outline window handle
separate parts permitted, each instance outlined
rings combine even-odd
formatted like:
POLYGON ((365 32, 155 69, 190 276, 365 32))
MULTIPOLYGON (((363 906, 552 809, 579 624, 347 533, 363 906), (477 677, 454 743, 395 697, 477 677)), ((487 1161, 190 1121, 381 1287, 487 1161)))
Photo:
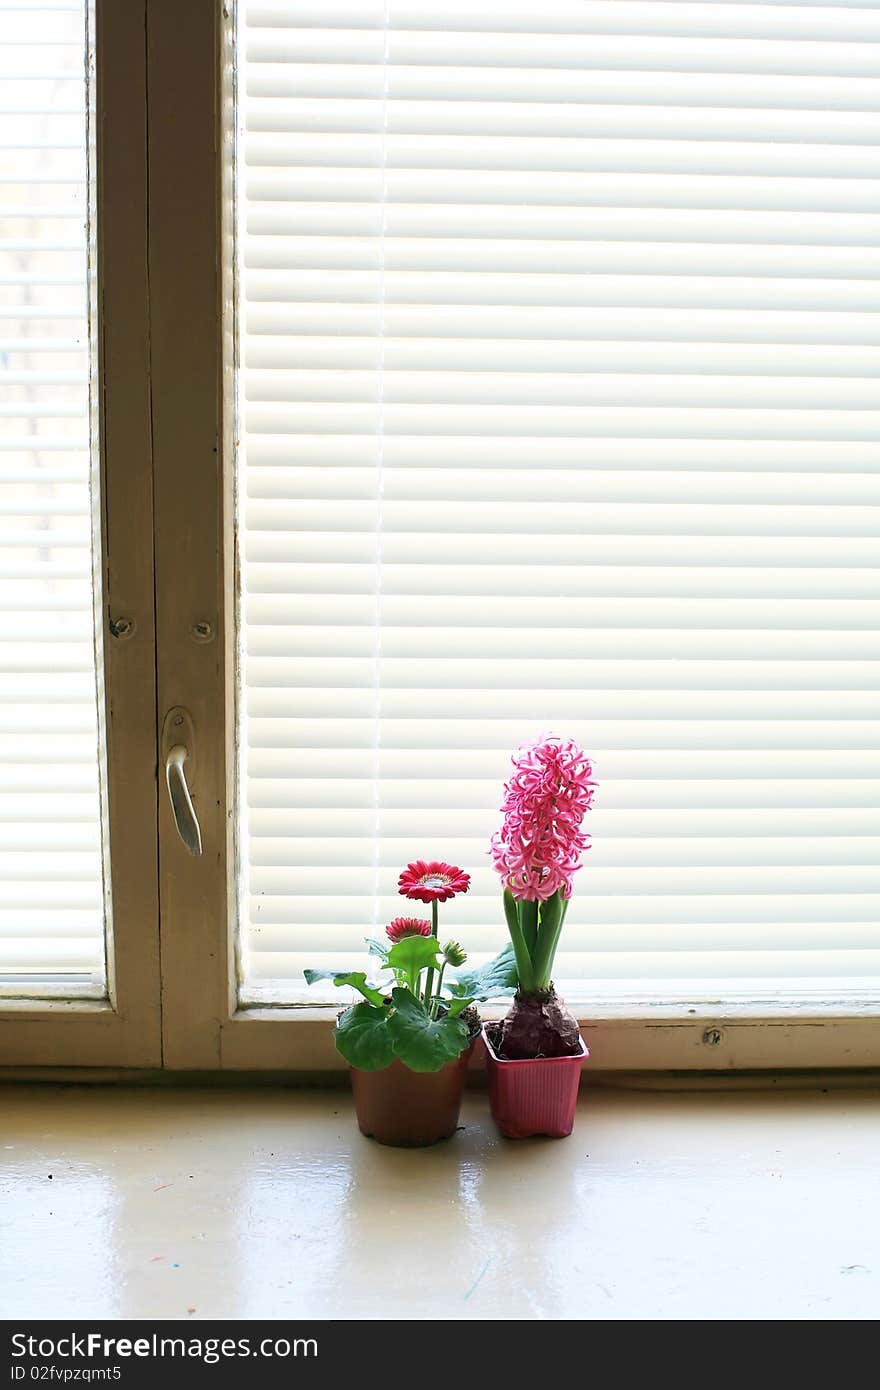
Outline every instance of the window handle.
POLYGON ((193 856, 202 856, 201 831, 192 801, 183 764, 191 757, 193 744, 193 729, 191 717, 183 707, 174 707, 167 713, 163 726, 162 748, 165 765, 166 783, 176 828, 182 842, 193 856))

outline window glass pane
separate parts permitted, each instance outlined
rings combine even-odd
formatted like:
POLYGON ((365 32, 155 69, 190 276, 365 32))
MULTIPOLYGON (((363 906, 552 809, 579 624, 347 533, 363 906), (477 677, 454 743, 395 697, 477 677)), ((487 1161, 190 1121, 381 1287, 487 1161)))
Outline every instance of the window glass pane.
POLYGON ((82 0, 77 3, 4 5, 0 19, 0 657, 4 673, 0 685, 0 993, 103 993, 105 973, 92 538, 93 519, 90 414, 87 12, 82 0))
POLYGON ((446 907, 444 928, 479 956, 506 940, 498 884, 486 854, 513 748, 548 731, 575 737, 594 757, 599 786, 589 824, 594 839, 566 923, 556 976, 571 996, 588 987, 634 993, 856 989, 880 973, 880 633, 878 188, 878 8, 501 2, 497 0, 300 0, 285 7, 243 4, 240 40, 240 265, 242 641, 241 920, 246 998, 303 998, 301 966, 360 963, 362 939, 402 910, 396 875, 411 858, 448 858, 473 874, 471 893, 446 907))

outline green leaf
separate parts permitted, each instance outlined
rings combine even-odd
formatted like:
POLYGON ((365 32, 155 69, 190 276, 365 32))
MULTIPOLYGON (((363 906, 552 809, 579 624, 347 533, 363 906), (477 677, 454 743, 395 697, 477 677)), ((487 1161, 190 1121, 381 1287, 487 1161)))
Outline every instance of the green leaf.
POLYGON ((534 984, 536 989, 546 989, 550 985, 554 960, 561 932, 567 905, 558 890, 541 904, 540 922, 536 949, 533 958, 535 977, 534 984))
POLYGON ((358 1003, 344 1012, 334 1027, 334 1037, 338 1051, 349 1064, 361 1070, 372 1071, 383 1069, 391 1064, 394 1058, 394 1050, 390 1027, 390 1011, 386 1008, 378 1008, 368 1003, 358 1003))
POLYGON ((386 962, 390 950, 389 943, 380 939, 372 938, 365 938, 366 945, 370 956, 380 959, 383 963, 386 962))
POLYGON ((512 944, 508 942, 500 953, 491 961, 474 970, 458 972, 454 981, 450 981, 450 991, 456 999, 464 995, 470 995, 472 999, 483 1000, 514 992, 519 982, 515 956, 512 944))
POLYGON ((503 892, 503 902, 506 919, 516 961, 519 989, 526 992, 533 988, 533 971, 531 957, 521 929, 518 909, 519 905, 510 888, 506 886, 503 892))
POLYGON ((416 1072, 436 1072, 447 1062, 459 1056, 468 1042, 467 1027, 458 1019, 447 1016, 433 1021, 423 1003, 406 989, 396 988, 392 992, 393 1010, 388 1023, 394 1052, 407 1067, 416 1072))
POLYGON ((325 969, 305 969, 304 975, 309 985, 321 980, 331 979, 337 987, 349 986, 360 992, 371 1004, 382 1007, 385 1001, 379 990, 367 984, 365 972, 341 972, 325 969))
POLYGON ((439 942, 435 937, 412 936, 404 938, 392 947, 387 956, 387 962, 390 967, 407 971, 418 970, 439 965, 439 942))
POLYGON ((538 932, 539 910, 539 901, 519 900, 517 904, 519 920, 522 934, 526 947, 533 962, 535 957, 535 949, 538 932))
POLYGON ((435 937, 412 936, 405 938, 391 948, 388 954, 387 967, 404 972, 412 988, 415 989, 419 974, 424 968, 434 968, 439 966, 439 943, 435 937))
POLYGON ((454 999, 448 1001, 444 1000, 443 1005, 447 1012, 446 1016, 453 1019, 457 1018, 465 1009, 475 1002, 474 997, 465 995, 466 996, 458 996, 454 999))

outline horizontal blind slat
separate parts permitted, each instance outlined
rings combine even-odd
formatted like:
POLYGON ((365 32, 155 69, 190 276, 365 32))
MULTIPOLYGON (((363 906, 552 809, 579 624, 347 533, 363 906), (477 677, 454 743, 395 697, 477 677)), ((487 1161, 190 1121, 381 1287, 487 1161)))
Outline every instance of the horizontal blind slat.
POLYGON ((658 172, 717 175, 774 175, 838 179, 844 166, 847 179, 876 177, 880 156, 872 145, 842 147, 829 142, 774 145, 758 142, 645 139, 590 139, 578 136, 508 136, 400 134, 381 131, 374 133, 264 133, 248 136, 244 154, 249 169, 317 168, 374 169, 384 158, 398 170, 438 170, 438 177, 452 178, 452 171, 477 169, 497 173, 504 170, 539 172, 564 171, 651 174, 658 172))
MULTIPOLYGON (((537 10, 531 0, 483 0, 476 6, 469 0, 395 0, 388 14, 397 30, 440 30, 527 33, 621 33, 634 28, 645 34, 704 35, 871 40, 880 37, 880 22, 871 12, 876 0, 850 0, 842 12, 825 0, 780 0, 782 5, 796 4, 797 8, 780 10, 775 2, 757 5, 754 0, 735 0, 721 4, 665 3, 661 6, 642 0, 618 0, 611 9, 603 0, 558 0, 537 10)), ((284 5, 248 0, 245 12, 249 31, 256 33, 264 29, 383 29, 385 11, 370 0, 325 0, 318 6, 311 0, 287 0, 284 5)))
MULTIPOLYGON (((785 110, 877 111, 876 84, 871 76, 804 75, 755 69, 741 73, 716 68, 706 74, 674 63, 674 57, 668 66, 651 69, 610 71, 595 67, 578 71, 559 66, 502 68, 490 66, 416 63, 389 65, 387 76, 388 99, 452 101, 522 101, 652 105, 668 103, 673 90, 675 106, 759 108, 785 110)), ((347 64, 318 61, 253 66, 246 77, 246 99, 251 100, 315 96, 382 99, 387 77, 377 60, 347 64)))

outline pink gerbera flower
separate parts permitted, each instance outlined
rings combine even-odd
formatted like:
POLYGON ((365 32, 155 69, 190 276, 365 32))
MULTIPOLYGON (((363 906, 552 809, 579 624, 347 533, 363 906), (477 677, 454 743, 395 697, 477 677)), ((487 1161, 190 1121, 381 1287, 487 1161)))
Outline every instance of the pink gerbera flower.
POLYGON ((581 830, 582 819, 593 799, 592 765, 582 750, 572 741, 548 736, 518 751, 513 758, 514 774, 505 787, 502 828, 492 837, 491 852, 495 868, 517 900, 545 901, 561 888, 563 898, 570 898, 574 873, 578 870, 583 852, 588 846, 588 835, 581 830))
POLYGON ((471 877, 459 868, 440 861, 416 861, 407 866, 399 878, 399 893, 407 898, 429 903, 451 899, 459 893, 468 892, 471 877))
POLYGON ((425 919, 399 917, 392 920, 386 928, 386 933, 392 943, 397 944, 406 937, 417 936, 429 937, 432 932, 432 923, 425 919))

